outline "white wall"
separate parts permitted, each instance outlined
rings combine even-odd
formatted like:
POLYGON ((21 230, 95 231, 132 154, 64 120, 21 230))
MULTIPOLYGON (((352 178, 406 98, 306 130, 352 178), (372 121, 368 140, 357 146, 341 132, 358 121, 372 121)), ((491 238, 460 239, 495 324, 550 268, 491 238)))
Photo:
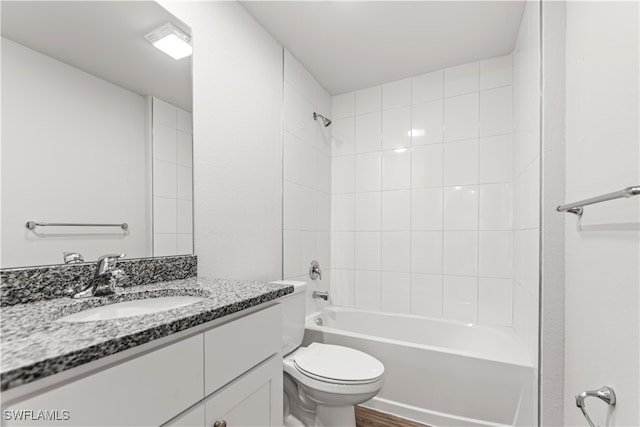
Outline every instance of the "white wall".
POLYGON ((150 178, 146 159, 147 149, 145 139, 145 101, 143 97, 119 87, 6 39, 2 40, 2 267, 62 263, 62 251, 81 252, 87 261, 96 260, 101 254, 126 252, 128 257, 150 256, 150 223, 147 219, 146 186, 150 178), (39 228, 34 231, 27 230, 24 225, 27 220, 48 222, 107 223, 127 222, 130 226, 127 234, 116 228, 39 228))
POLYGON ((511 55, 462 65, 407 79, 337 96, 333 100, 334 119, 332 165, 332 288, 335 304, 389 312, 408 313, 505 326, 512 326, 513 225, 512 212, 513 187, 512 156, 512 59, 511 55))
POLYGON ((282 277, 282 172, 281 127, 283 58, 281 46, 236 2, 189 2, 161 1, 162 5, 192 28, 193 44, 194 207, 194 241, 200 275, 251 280, 274 280, 282 277))
POLYGON ((285 50, 284 63, 283 143, 284 173, 283 215, 284 239, 284 279, 301 280, 310 283, 307 289, 307 312, 315 311, 318 304, 327 304, 318 299, 314 300, 310 297, 314 290, 330 290, 330 223, 331 201, 331 136, 332 126, 325 128, 320 120, 313 121, 313 112, 332 118, 331 97, 310 74, 289 52, 285 50), (309 273, 310 262, 317 259, 323 272, 322 279, 311 280, 309 273))
POLYGON ((556 210, 557 205, 565 200, 565 106, 566 4, 562 2, 546 2, 541 5, 542 9, 542 103, 542 116, 541 203, 541 271, 540 354, 540 426, 562 426, 564 421, 564 279, 565 275, 564 264, 564 227, 565 215, 559 214, 556 210))
MULTIPOLYGON (((583 416, 575 406, 574 394, 607 385, 615 389, 618 401, 608 426, 640 426, 639 402, 640 398, 640 198, 635 197, 585 207, 581 230, 576 230, 576 216, 565 214, 566 261, 565 328, 565 394, 564 425, 586 425, 583 416)), ((639 11, 637 2, 567 2, 566 60, 567 82, 566 110, 567 114, 566 145, 566 200, 570 202, 640 184, 639 80, 639 11)), ((605 425, 606 406, 591 400, 589 410, 597 424, 605 425)))
POLYGON ((153 256, 193 254, 193 211, 192 207, 193 183, 192 114, 160 99, 153 97, 152 103, 153 191, 153 256))

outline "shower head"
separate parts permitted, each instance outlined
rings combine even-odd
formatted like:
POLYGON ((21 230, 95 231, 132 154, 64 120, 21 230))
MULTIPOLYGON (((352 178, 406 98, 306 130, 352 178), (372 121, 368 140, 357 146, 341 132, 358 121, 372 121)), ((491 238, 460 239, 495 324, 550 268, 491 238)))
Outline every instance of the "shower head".
POLYGON ((313 115, 314 120, 316 120, 319 118, 321 118, 323 122, 325 127, 328 127, 332 122, 331 120, 321 114, 314 112, 313 115))

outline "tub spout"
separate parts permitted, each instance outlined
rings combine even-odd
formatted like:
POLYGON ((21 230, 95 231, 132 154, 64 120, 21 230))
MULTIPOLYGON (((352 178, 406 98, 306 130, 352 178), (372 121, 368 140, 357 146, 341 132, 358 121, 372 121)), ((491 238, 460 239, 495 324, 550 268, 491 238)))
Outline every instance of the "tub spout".
POLYGON ((312 296, 314 298, 318 298, 328 301, 329 295, 330 294, 326 291, 313 291, 312 296))

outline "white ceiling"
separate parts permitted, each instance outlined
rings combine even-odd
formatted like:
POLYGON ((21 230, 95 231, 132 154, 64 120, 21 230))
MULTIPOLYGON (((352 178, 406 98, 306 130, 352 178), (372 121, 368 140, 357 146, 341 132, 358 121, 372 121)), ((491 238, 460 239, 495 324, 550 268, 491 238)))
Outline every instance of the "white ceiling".
POLYGON ((392 81, 450 66, 510 53, 513 49, 524 6, 524 1, 449 1, 241 1, 246 10, 298 59, 319 82, 333 95, 392 81))
POLYGON ((189 34, 191 30, 154 1, 2 1, 0 6, 2 10, 1 25, 2 36, 141 95, 153 95, 191 112, 192 98, 191 57, 176 61, 152 46, 144 37, 146 33, 169 21, 189 34))

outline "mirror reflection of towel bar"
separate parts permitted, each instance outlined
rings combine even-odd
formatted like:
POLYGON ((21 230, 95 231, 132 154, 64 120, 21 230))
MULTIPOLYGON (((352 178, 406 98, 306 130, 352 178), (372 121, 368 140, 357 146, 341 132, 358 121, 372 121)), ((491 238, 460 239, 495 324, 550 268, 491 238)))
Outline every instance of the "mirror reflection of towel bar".
POLYGON ((26 228, 33 230, 37 227, 59 226, 62 227, 119 227, 124 230, 128 230, 128 223, 110 224, 101 224, 89 223, 85 224, 79 223, 55 223, 37 222, 30 220, 25 223, 26 228))

